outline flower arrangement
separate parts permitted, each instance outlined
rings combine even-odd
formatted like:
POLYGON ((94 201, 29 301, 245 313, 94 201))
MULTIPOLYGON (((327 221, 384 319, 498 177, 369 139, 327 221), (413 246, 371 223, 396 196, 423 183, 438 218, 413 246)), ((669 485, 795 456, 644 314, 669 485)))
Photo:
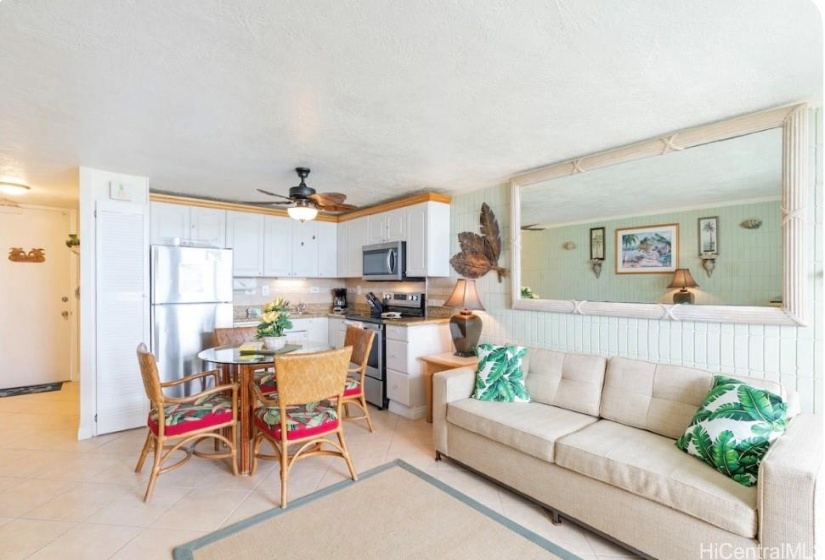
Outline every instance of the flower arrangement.
POLYGON ((288 310, 289 302, 279 297, 264 306, 257 329, 256 338, 275 337, 280 337, 284 335, 284 330, 293 327, 288 310))
POLYGON ((533 292, 531 288, 526 286, 522 286, 521 289, 521 297, 527 299, 537 299, 541 296, 533 292))

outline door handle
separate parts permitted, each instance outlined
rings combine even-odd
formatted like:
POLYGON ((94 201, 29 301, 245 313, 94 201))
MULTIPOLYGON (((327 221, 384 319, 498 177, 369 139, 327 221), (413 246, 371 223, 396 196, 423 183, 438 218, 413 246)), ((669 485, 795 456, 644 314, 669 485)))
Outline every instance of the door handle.
POLYGON ((68 319, 69 315, 69 312, 67 311, 63 311, 61 314, 61 315, 64 319, 68 319))

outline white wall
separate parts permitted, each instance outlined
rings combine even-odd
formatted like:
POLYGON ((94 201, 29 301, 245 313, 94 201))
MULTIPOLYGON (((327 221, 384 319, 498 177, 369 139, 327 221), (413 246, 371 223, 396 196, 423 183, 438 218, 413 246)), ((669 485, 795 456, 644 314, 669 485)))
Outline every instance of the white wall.
MULTIPOLYGON (((812 120, 811 160, 813 164, 807 217, 809 226, 809 293, 812 299, 811 326, 801 327, 651 320, 598 316, 587 316, 510 309, 510 277, 498 284, 495 273, 489 273, 476 282, 486 312, 478 312, 483 318, 482 342, 521 344, 563 351, 615 355, 702 368, 712 371, 777 380, 799 392, 803 411, 822 413, 825 408, 822 395, 825 380, 823 373, 823 302, 823 245, 824 239, 823 212, 822 113, 819 109, 812 120)), ((480 205, 486 201, 495 213, 503 233, 501 266, 511 269, 509 225, 509 189, 503 185, 456 196, 453 200, 451 218, 451 255, 459 251, 457 233, 464 231, 478 232, 480 205)))

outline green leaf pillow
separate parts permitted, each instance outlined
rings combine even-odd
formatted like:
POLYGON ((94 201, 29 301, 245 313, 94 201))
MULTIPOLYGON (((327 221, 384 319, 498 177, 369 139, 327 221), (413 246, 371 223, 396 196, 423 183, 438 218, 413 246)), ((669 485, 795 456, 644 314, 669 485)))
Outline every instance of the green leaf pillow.
POLYGON ((477 346, 478 362, 475 390, 472 397, 479 400, 488 401, 513 402, 530 402, 530 397, 526 389, 524 381, 524 374, 521 367, 521 362, 527 351, 526 347, 516 346, 500 346, 489 344, 481 344, 477 346))
POLYGON ((706 396, 684 435, 675 442, 677 447, 709 464, 720 472, 745 486, 756 485, 759 464, 773 441, 783 433, 787 426, 787 405, 781 397, 769 391, 751 386, 742 381, 724 376, 715 376, 711 390, 706 396))

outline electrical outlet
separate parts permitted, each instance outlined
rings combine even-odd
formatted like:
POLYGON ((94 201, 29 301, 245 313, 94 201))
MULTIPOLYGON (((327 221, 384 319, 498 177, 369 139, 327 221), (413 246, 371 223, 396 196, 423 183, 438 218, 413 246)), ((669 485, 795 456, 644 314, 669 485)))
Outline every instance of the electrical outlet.
POLYGON ((309 290, 309 293, 314 294, 320 293, 320 288, 316 286, 311 286, 309 290))
POLYGON ((269 291, 270 293, 269 286, 265 284, 261 286, 261 295, 264 296, 269 296, 269 291))
POLYGON ((362 295, 362 289, 361 285, 357 285, 356 290, 356 294, 358 295, 362 295))

